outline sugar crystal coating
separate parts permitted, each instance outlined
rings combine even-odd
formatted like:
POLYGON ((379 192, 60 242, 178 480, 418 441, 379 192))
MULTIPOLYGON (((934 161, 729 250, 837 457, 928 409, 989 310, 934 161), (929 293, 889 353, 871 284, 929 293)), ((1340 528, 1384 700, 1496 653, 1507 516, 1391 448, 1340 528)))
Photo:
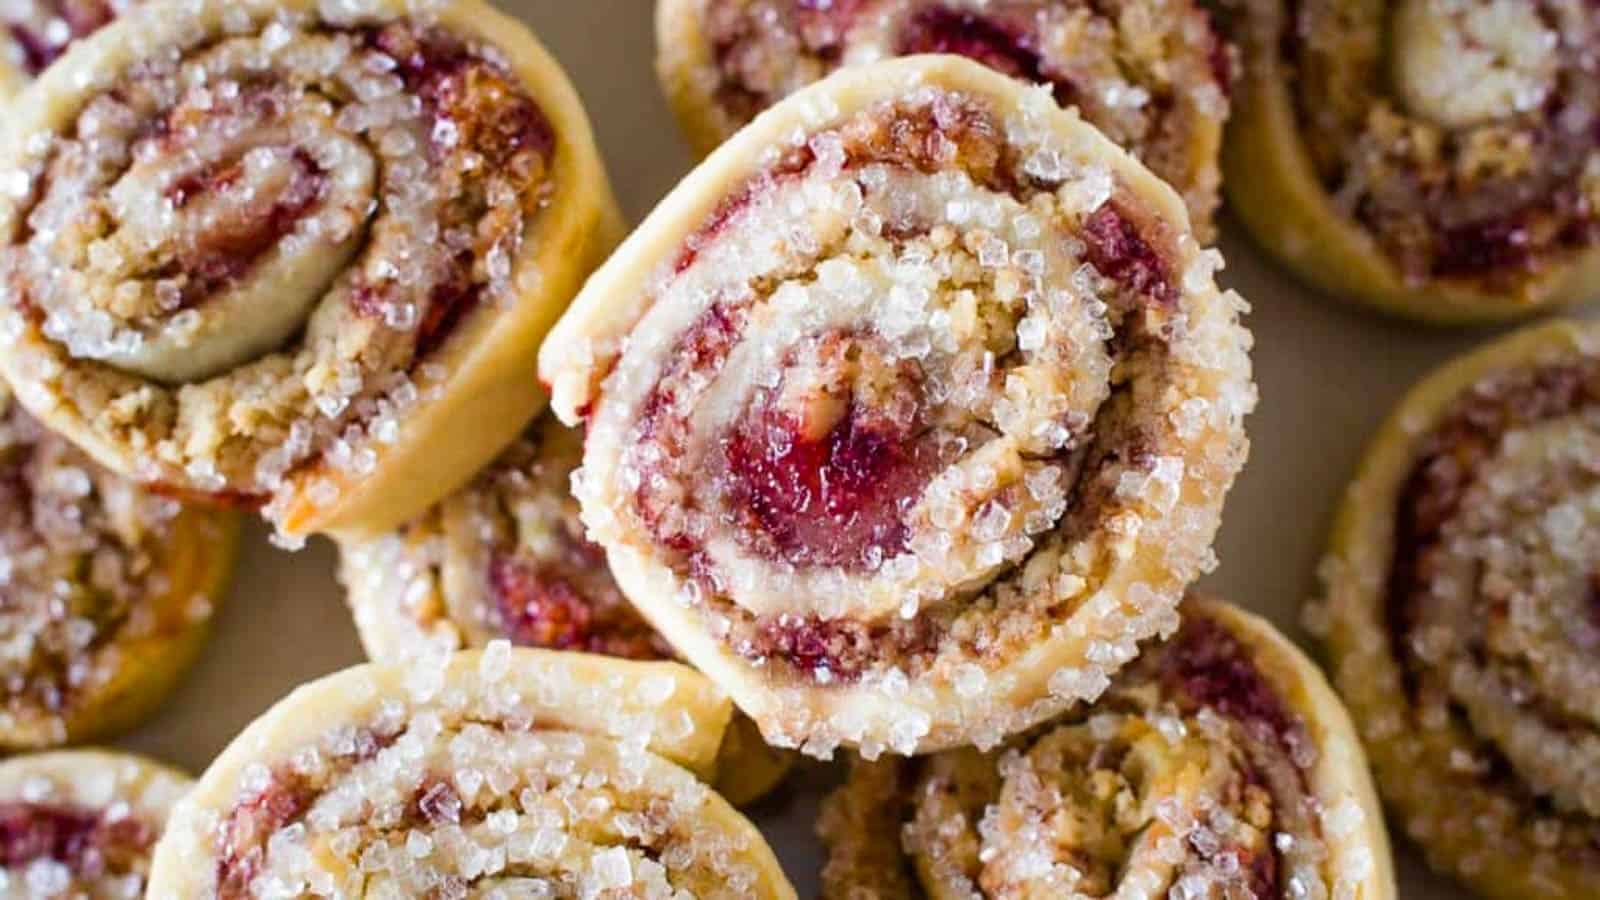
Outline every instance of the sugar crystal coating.
POLYGON ((193 654, 178 645, 201 635, 208 624, 218 585, 204 581, 205 566, 191 557, 194 546, 207 542, 217 561, 230 557, 232 537, 225 515, 204 513, 145 489, 105 469, 34 419, 0 388, 0 745, 15 749, 47 747, 101 732, 105 721, 135 704, 147 706, 166 690, 161 669, 182 666, 193 654), (152 650, 169 658, 166 662, 147 658, 152 650))
POLYGON ((433 23, 431 15, 284 8, 270 15, 258 4, 231 9, 215 35, 134 9, 114 27, 121 41, 138 46, 138 63, 100 74, 60 124, 30 135, 3 164, 17 188, 0 205, 0 267, 6 281, 7 364, 25 403, 138 478, 263 506, 269 517, 282 518, 297 500, 324 511, 377 470, 408 411, 434 400, 443 380, 430 366, 464 327, 525 293, 528 270, 514 266, 553 191, 557 139, 549 120, 497 48, 433 23))
POLYGON ((1200 252, 1169 193, 1147 194, 1148 177, 1046 96, 958 60, 887 62, 881 75, 853 68, 774 109, 807 123, 792 137, 764 144, 761 158, 725 169, 695 214, 646 225, 656 248, 612 265, 656 274, 607 298, 599 287, 587 300, 611 304, 581 367, 547 344, 545 376, 565 387, 589 379, 584 467, 573 480, 592 537, 605 546, 624 589, 694 664, 715 675, 773 743, 827 756, 839 744, 907 753, 974 741, 990 744, 1098 693, 1145 639, 1171 632, 1180 593, 1206 565, 1221 502, 1246 452, 1242 421, 1254 404, 1241 300, 1214 287, 1215 257, 1200 252), (984 89, 941 85, 943 67, 984 89), (834 84, 851 108, 827 107, 834 84))
POLYGON ((703 769, 727 720, 727 704, 692 670, 501 647, 458 656, 444 672, 445 689, 425 700, 408 694, 400 668, 364 667, 303 690, 246 732, 179 809, 157 854, 152 891, 161 895, 235 898, 322 897, 615 896, 619 888, 638 898, 749 897, 785 900, 794 896, 755 829, 683 765, 703 769))
POLYGON ((1286 675, 1279 650, 1259 632, 1267 626, 1220 612, 1217 604, 1192 600, 1185 608, 1185 624, 1171 640, 1119 673, 1101 701, 985 753, 966 748, 909 760, 855 761, 847 783, 825 802, 818 829, 829 851, 822 875, 825 900, 846 900, 872 884, 886 897, 941 896, 1004 898, 1035 896, 1118 896, 1308 898, 1386 896, 1379 865, 1386 866, 1387 846, 1372 841, 1376 811, 1357 787, 1366 777, 1357 758, 1352 771, 1330 778, 1322 755, 1302 750, 1328 731, 1327 711, 1307 705, 1296 675, 1286 675))

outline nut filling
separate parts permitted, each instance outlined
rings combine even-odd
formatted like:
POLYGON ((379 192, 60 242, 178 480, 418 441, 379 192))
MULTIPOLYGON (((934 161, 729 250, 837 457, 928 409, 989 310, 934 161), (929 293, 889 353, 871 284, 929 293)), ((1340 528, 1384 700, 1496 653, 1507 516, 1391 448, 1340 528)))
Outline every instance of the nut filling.
POLYGON ((853 885, 886 879, 885 898, 942 897, 1131 896, 1297 898, 1366 896, 1381 865, 1373 847, 1337 854, 1326 836, 1352 833, 1369 813, 1354 795, 1318 795, 1316 768, 1322 761, 1309 724, 1259 666, 1253 645, 1203 605, 1190 604, 1178 635, 1122 671, 1093 710, 1072 714, 987 754, 962 749, 917 760, 856 763, 847 784, 825 802, 818 830, 830 850, 823 872, 824 898, 851 898, 853 885))
MULTIPOLYGON (((1211 277, 1221 261, 1180 230, 1171 193, 1144 194, 1156 182, 1037 88, 1025 88, 959 59, 888 62, 885 79, 942 66, 1015 99, 925 84, 867 103, 773 150, 718 190, 660 257, 623 342, 590 337, 595 386, 583 467, 574 481, 587 525, 609 554, 625 591, 696 665, 718 677, 771 741, 826 756, 838 743, 908 752, 968 740, 991 745, 1066 705, 1096 696, 1145 639, 1174 628, 1181 590, 1213 561, 1209 545, 1223 497, 1246 453, 1241 420, 1254 403, 1238 296, 1218 292, 1211 277), (1024 678, 1006 670, 1042 647, 1063 657, 1024 678)), ((549 365, 541 365, 561 397, 575 367, 549 365)), ((855 68, 829 82, 846 86, 873 73, 855 68)))
POLYGON ((276 519, 298 498, 322 508, 376 469, 411 407, 437 397, 449 372, 431 361, 466 323, 518 298, 526 272, 512 265, 553 188, 550 169, 557 142, 552 126, 498 51, 420 19, 335 23, 287 9, 268 22, 225 15, 222 33, 148 53, 91 94, 59 134, 35 136, 4 179, 12 204, 0 204, 0 276, 7 288, 6 330, 24 402, 50 410, 76 439, 126 463, 131 475, 195 493, 253 497, 276 519))
POLYGON ((1007 75, 1048 87, 1061 105, 1078 107, 1085 118, 1142 160, 1183 194, 1201 236, 1208 236, 1218 200, 1217 137, 1227 113, 1231 63, 1228 50, 1212 30, 1207 15, 1193 3, 1138 0, 1003 0, 996 2, 964 0, 708 0, 699 16, 714 70, 707 77, 715 86, 711 99, 732 129, 778 100, 841 66, 899 54, 950 53, 973 59, 1007 75))
POLYGON ((1593 49, 1600 41, 1600 21, 1590 0, 1401 0, 1357 6, 1332 0, 1249 0, 1245 3, 1262 46, 1278 47, 1286 78, 1292 80, 1302 145, 1337 208, 1363 226, 1403 273, 1416 282, 1453 278, 1480 279, 1491 288, 1510 287, 1600 241, 1600 64, 1593 49))

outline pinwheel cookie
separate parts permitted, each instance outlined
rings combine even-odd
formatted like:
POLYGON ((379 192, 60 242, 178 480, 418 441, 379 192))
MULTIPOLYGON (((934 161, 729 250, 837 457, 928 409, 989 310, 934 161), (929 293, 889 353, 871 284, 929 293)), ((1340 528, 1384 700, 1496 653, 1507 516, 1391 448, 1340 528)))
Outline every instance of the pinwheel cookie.
POLYGON ((101 467, 31 417, 0 386, 0 750, 22 750, 97 739, 136 725, 155 709, 198 655, 232 568, 238 527, 235 514, 191 507, 151 493, 101 467))
POLYGON ((796 897, 759 832, 697 777, 712 772, 732 709, 722 694, 698 674, 675 663, 642 663, 582 654, 510 649, 504 643, 439 659, 436 666, 365 665, 302 687, 246 729, 202 777, 194 793, 179 806, 156 852, 150 895, 166 898, 367 897, 681 897, 786 900, 796 897))
POLYGON ((1099 693, 1144 640, 1177 627, 1176 604, 1188 582, 1207 566, 1224 497, 1247 451, 1241 420, 1254 404, 1241 299, 1214 286, 1218 256, 1199 250, 1177 195, 1048 94, 956 56, 925 56, 845 69, 777 105, 693 172, 592 279, 540 352, 558 415, 589 426, 575 492, 624 592, 687 659, 728 690, 771 742, 825 755, 840 743, 911 754, 975 741, 987 746, 1099 693))
POLYGON ((1264 246, 1314 285, 1399 315, 1440 324, 1501 320, 1600 295, 1600 64, 1593 50, 1600 38, 1600 19, 1589 0, 1392 0, 1359 4, 1338 0, 1243 0, 1234 30, 1243 47, 1244 73, 1223 155, 1230 204, 1264 246))
POLYGON ((136 900, 144 897, 151 853, 174 805, 193 785, 189 778, 149 760, 124 753, 85 750, 55 752, 15 758, 0 764, 0 896, 38 900, 85 898, 92 900, 136 900))
MULTIPOLYGON (((5 0, 0 6, 0 100, 9 97, 34 78, 63 53, 70 43, 94 33, 134 4, 135 0, 5 0)), ((7 124, 0 121, 0 130, 7 124)))
POLYGON ((1502 339, 1443 368, 1414 389, 1378 436, 1344 502, 1325 572, 1326 602, 1313 608, 1312 623, 1326 629, 1336 683, 1360 725, 1386 798, 1406 832, 1426 850, 1432 863, 1495 898, 1594 898, 1600 876, 1600 581, 1600 326, 1555 322, 1502 339))
MULTIPOLYGON (((508 639, 513 645, 580 651, 641 660, 672 659, 673 649, 636 612, 611 577, 602 550, 587 540, 569 484, 581 456, 581 436, 546 414, 470 484, 396 532, 374 539, 340 543, 341 577, 363 644, 374 661, 400 661, 483 646, 496 639, 508 639)), ((729 730, 715 785, 732 803, 747 803, 770 791, 790 769, 790 755, 767 748, 748 719, 737 715, 729 730)))
POLYGON ((1397 896, 1386 834, 1362 753, 1348 716, 1320 673, 1302 653, 1261 619, 1217 602, 1190 600, 1178 635, 1122 672, 1098 705, 1052 723, 987 754, 965 748, 915 760, 855 761, 848 782, 826 801, 818 829, 829 850, 822 881, 825 900, 943 898, 1120 897, 1392 900, 1397 896))
POLYGON ((1220 186, 1219 161, 1233 59, 1194 0, 782 0, 657 0, 658 73, 682 127, 698 150, 707 153, 770 105, 840 67, 918 53, 951 53, 971 58, 1005 74, 1047 87, 1060 104, 1078 107, 1084 118, 1141 160, 1183 195, 1197 234, 1209 240, 1220 186))
POLYGON ((525 28, 478 2, 195 0, 178 9, 137 7, 67 52, 7 114, 17 138, 0 148, 0 338, 8 348, 0 366, 26 407, 114 470, 170 489, 264 508, 285 534, 393 528, 465 480, 512 439, 540 401, 530 353, 617 231, 617 215, 583 112, 567 79, 525 28))

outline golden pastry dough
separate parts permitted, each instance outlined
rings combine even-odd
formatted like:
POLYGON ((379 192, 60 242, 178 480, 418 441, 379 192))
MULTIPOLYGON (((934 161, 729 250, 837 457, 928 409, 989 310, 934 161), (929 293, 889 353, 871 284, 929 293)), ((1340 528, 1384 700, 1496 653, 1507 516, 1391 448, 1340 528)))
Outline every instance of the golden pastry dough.
POLYGON ((1595 597, 1600 553, 1600 326, 1556 321, 1500 339, 1443 367, 1412 390, 1375 439, 1342 505, 1323 575, 1326 596, 1309 610, 1308 623, 1326 635, 1335 681, 1362 731, 1386 801, 1434 866, 1493 898, 1595 898, 1600 819, 1600 608, 1595 597))
POLYGON ((1097 705, 1041 727, 987 754, 964 748, 921 759, 854 762, 848 782, 825 802, 818 830, 830 850, 823 872, 824 900, 1087 897, 1251 897, 1266 900, 1314 897, 1391 900, 1397 897, 1388 840, 1364 757, 1347 713, 1312 662, 1264 620, 1217 601, 1190 599, 1178 634, 1125 669, 1097 705))
POLYGON ((1206 566, 1225 495, 1247 452, 1242 420, 1255 403, 1240 297, 1215 287, 1219 255, 1199 249, 1177 195, 1049 95, 956 56, 923 56, 846 69, 774 106, 692 172, 591 280, 541 349, 541 370, 563 420, 587 423, 583 468, 574 481, 585 519, 624 591, 685 658, 728 690, 771 742, 825 756, 840 744, 912 754, 976 741, 988 746, 1099 693, 1144 640, 1174 629, 1180 594, 1206 566))
POLYGON ((299 896, 386 898, 440 896, 666 896, 792 900, 796 895, 761 836, 748 821, 697 777, 711 773, 732 709, 723 695, 694 671, 673 663, 641 663, 587 655, 511 648, 501 641, 486 649, 437 658, 434 666, 367 664, 303 686, 246 729, 203 775, 194 793, 178 807, 156 851, 150 892, 167 899, 299 896))
POLYGON ((1396 315, 1441 325, 1505 320, 1600 296, 1600 73, 1594 49, 1600 41, 1600 20, 1587 0, 1385 0, 1381 2, 1246 0, 1236 5, 1234 32, 1243 46, 1244 72, 1224 144, 1223 166, 1230 205, 1264 247, 1316 288, 1396 315))
POLYGON ((13 139, 0 144, 0 339, 7 347, 0 369, 31 412, 118 472, 172 489, 260 505, 285 535, 387 530, 449 493, 509 443, 542 401, 529 355, 621 227, 579 98, 560 69, 524 27, 475 0, 317 2, 313 0, 193 0, 179 14, 138 7, 72 48, 7 112, 13 139))

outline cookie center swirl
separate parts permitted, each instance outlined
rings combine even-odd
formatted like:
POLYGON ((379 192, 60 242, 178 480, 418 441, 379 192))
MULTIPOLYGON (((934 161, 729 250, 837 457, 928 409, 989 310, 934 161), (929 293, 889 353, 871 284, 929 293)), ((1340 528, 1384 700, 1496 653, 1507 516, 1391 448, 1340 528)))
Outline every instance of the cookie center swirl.
POLYGON ((1595 371, 1555 369, 1508 377, 1478 387, 1455 420, 1433 437, 1442 455, 1430 454, 1414 479, 1406 522, 1410 535, 1428 527, 1424 543, 1404 549, 1398 574, 1401 637, 1423 724, 1462 721, 1481 742, 1479 751, 1459 754, 1452 762, 1463 771, 1488 777, 1499 764, 1509 765, 1521 783, 1565 813, 1600 814, 1600 707, 1594 686, 1600 669, 1600 625, 1595 616, 1595 571, 1600 551, 1600 419, 1596 419, 1595 371))
POLYGON ((1449 128, 1463 128, 1539 109, 1557 88, 1560 71, 1559 34, 1547 24, 1537 5, 1517 0, 1404 0, 1398 5, 1393 26, 1395 77, 1401 95, 1411 113, 1449 128))
POLYGON ((1323 0, 1303 0, 1287 10, 1264 0, 1252 6, 1251 17, 1272 32, 1255 39, 1285 55, 1305 148, 1337 211, 1360 223, 1408 279, 1463 278, 1511 287, 1595 243, 1600 182, 1600 87, 1593 48, 1600 27, 1587 0, 1408 0, 1359 6, 1323 0))
POLYGON ((1169 289, 1161 259, 1117 210, 1108 172, 1056 173, 1070 184, 1057 191, 1008 184, 991 123, 968 107, 880 109, 838 133, 825 133, 733 200, 689 246, 666 302, 655 304, 643 327, 678 335, 659 367, 625 454, 639 514, 666 547, 757 615, 884 616, 981 586, 1028 555, 1067 512, 1067 497, 1087 439, 1118 381, 1109 339, 1132 305, 1162 302, 1169 289), (1081 218, 1105 227, 1085 226, 1090 245, 1060 239, 1061 222, 1081 218))
MULTIPOLYGON (((556 140, 551 124, 496 49, 420 22, 338 26, 286 11, 271 22, 242 22, 210 42, 142 61, 119 74, 113 87, 90 95, 50 141, 36 140, 8 182, 18 199, 0 256, 0 271, 14 288, 23 328, 37 328, 68 393, 101 438, 120 446, 138 445, 164 481, 285 501, 285 480, 303 486, 315 480, 314 463, 359 476, 371 473, 382 444, 398 441, 397 419, 440 374, 426 364, 473 310, 517 296, 514 263, 548 196, 556 140)), ((307 489, 319 505, 338 489, 324 478, 307 489)))
MULTIPOLYGON (((375 203, 376 161, 359 140, 335 127, 335 106, 315 93, 227 82, 219 91, 208 86, 189 89, 164 116, 161 134, 136 140, 130 147, 131 165, 107 187, 105 202, 85 211, 93 215, 51 235, 35 235, 34 249, 49 249, 51 260, 71 259, 74 276, 52 283, 32 297, 45 314, 44 334, 69 345, 75 352, 151 378, 179 382, 209 377, 275 348, 304 326, 306 316, 354 255, 365 233, 362 227, 375 203)), ((82 185, 63 180, 54 185, 56 191, 78 190, 82 185)))

